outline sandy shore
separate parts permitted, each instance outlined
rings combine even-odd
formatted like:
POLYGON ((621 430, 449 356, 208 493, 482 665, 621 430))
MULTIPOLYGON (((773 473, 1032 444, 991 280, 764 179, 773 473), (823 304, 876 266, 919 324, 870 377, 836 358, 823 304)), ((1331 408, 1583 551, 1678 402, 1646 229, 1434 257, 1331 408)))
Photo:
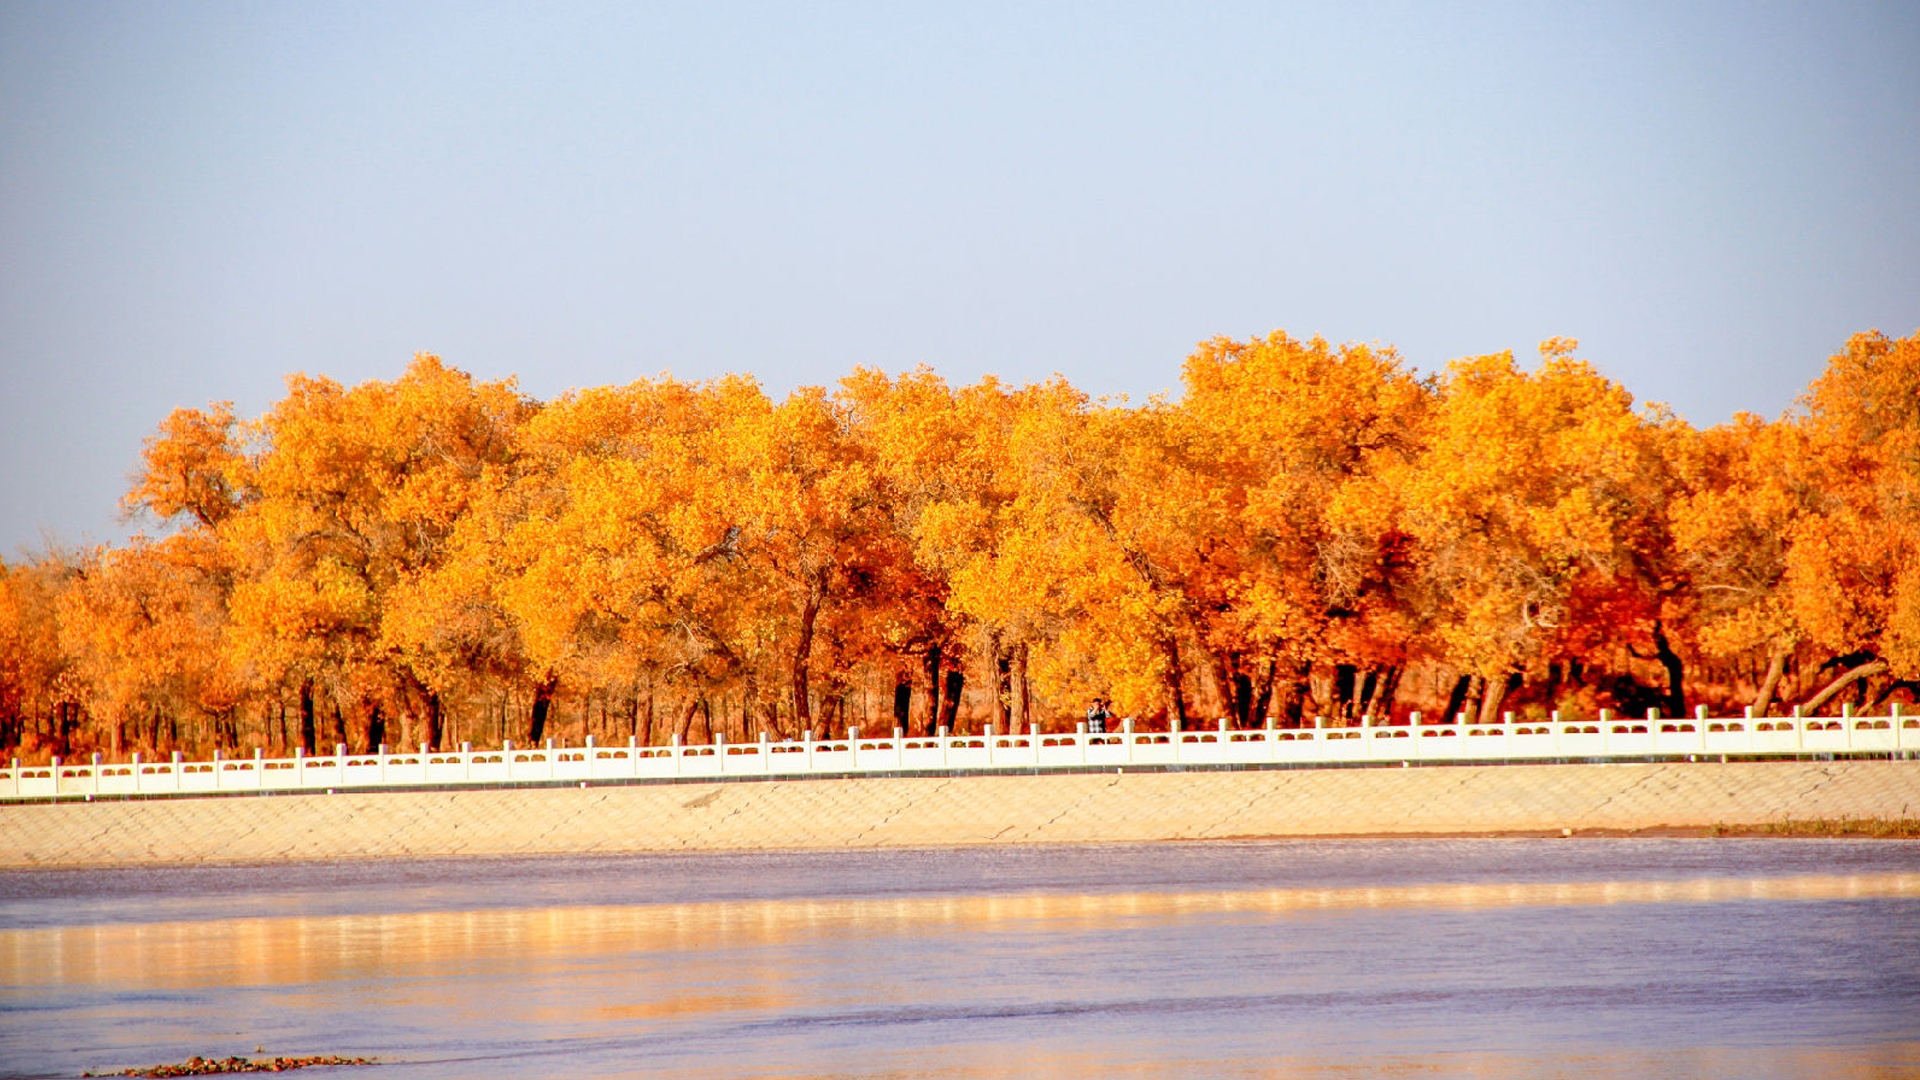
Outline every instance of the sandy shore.
POLYGON ((356 793, 0 806, 0 868, 265 862, 354 858, 1150 841, 1274 836, 1744 832, 1785 821, 1920 817, 1920 761, 1845 761, 1481 766, 800 780, 574 788, 356 793))

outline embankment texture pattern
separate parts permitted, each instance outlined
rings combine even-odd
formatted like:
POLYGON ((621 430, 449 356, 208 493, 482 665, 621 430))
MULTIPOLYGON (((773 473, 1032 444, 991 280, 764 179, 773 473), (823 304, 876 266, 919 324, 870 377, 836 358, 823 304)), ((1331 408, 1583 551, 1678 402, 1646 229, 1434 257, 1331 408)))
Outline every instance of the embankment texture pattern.
POLYGON ((888 777, 563 788, 420 791, 28 804, 0 807, 0 868, 273 862, 324 859, 1109 842, 1358 834, 1442 834, 1760 826, 1784 820, 1911 817, 1920 812, 1920 761, 1847 760, 1822 762, 1648 763, 925 777, 888 777))

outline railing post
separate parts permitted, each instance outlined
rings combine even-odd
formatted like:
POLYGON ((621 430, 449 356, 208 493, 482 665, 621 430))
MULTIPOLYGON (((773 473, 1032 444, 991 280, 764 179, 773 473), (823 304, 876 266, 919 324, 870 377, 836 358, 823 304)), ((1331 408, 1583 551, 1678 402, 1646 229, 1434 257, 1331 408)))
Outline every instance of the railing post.
MULTIPOLYGON (((256 790, 264 789, 265 785, 264 752, 264 747, 256 747, 254 754, 254 772, 256 780, 256 790)), ((138 767, 136 761, 135 773, 137 778, 138 772, 138 767)))
POLYGON ((670 738, 671 755, 675 769, 675 776, 684 774, 683 752, 684 748, 681 735, 676 731, 670 738))
POLYGON ((92 782, 93 795, 100 794, 101 755, 96 752, 91 755, 91 766, 90 775, 92 782))
POLYGON ((768 733, 763 730, 758 733, 758 751, 763 773, 771 773, 771 752, 772 746, 768 733))

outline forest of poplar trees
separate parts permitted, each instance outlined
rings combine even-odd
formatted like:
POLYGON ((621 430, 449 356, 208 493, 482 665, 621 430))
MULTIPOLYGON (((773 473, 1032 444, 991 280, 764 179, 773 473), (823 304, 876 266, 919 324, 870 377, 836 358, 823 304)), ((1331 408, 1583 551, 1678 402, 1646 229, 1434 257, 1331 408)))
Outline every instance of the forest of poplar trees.
POLYGON ((151 536, 0 562, 0 749, 22 756, 434 744, 553 738, 728 738, 1033 723, 1069 728, 1096 695, 1145 725, 1226 716, 1235 725, 1514 713, 1817 707, 1913 700, 1920 676, 1920 340, 1855 335, 1788 414, 1698 429, 1608 380, 1556 338, 1529 369, 1505 354, 1463 359, 1422 378, 1391 349, 1272 337, 1204 342, 1185 363, 1179 396, 1139 403, 1094 400, 1065 381, 952 387, 925 367, 895 378, 868 368, 775 402, 749 377, 583 389, 546 403, 419 355, 398 379, 350 386, 299 374, 264 416, 242 419, 226 404, 174 411, 147 441, 123 507, 151 536))

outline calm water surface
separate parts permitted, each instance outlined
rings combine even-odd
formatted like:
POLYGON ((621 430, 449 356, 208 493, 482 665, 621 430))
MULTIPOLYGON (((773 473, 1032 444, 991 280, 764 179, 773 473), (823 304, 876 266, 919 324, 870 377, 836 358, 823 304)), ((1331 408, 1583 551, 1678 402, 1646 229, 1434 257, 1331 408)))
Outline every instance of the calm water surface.
POLYGON ((1729 1076, 1920 1077, 1920 844, 1905 841, 1505 840, 1315 841, 890 852, 392 862, 268 868, 0 873, 0 1075, 61 1076, 235 1053, 372 1055, 383 1063, 354 1076, 969 1077, 1729 1076))

